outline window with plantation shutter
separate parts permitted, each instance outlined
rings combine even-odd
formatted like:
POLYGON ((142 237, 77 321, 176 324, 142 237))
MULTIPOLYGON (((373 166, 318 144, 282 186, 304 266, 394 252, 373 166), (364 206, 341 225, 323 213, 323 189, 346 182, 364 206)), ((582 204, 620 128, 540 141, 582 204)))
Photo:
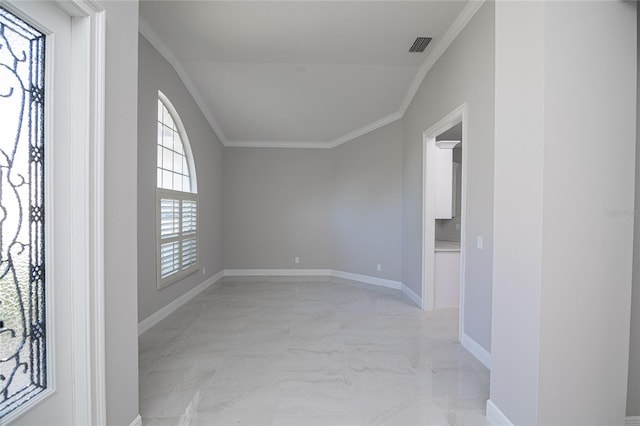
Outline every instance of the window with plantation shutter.
POLYGON ((198 270, 199 265, 198 244, 198 211, 197 186, 193 158, 185 130, 177 113, 165 95, 159 92, 158 100, 157 173, 157 257, 158 261, 157 282, 158 289, 164 287, 198 270))

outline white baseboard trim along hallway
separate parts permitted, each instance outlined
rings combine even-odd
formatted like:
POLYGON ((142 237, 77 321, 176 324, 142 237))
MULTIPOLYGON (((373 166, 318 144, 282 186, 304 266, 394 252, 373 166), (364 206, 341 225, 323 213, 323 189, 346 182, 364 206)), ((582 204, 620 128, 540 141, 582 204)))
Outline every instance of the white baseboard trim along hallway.
POLYGON ((156 312, 140 322, 138 325, 138 334, 140 335, 165 318, 187 302, 218 281, 223 277, 223 271, 219 272, 194 288, 174 300, 156 312))
POLYGON ((625 426, 640 426, 640 416, 629 416, 631 417, 626 417, 625 424, 625 426))
POLYGON ((480 345, 474 340, 465 333, 462 337, 461 344, 466 349, 473 355, 486 367, 491 371, 491 354, 487 351, 480 345))
POLYGON ((330 270, 330 276, 344 279, 351 280, 374 285, 400 290, 402 286, 401 282, 381 278, 364 275, 357 274, 334 270, 330 270))
POLYGON ((406 285, 402 284, 401 286, 401 290, 403 294, 404 294, 415 303, 418 307, 422 307, 422 301, 421 297, 416 294, 413 290, 406 286, 406 285))
POLYGON ((494 426, 514 426, 513 424, 491 400, 488 399, 486 409, 486 416, 490 424, 494 426))
POLYGON ((331 270, 325 269, 229 269, 223 271, 224 276, 263 276, 267 277, 278 276, 328 276, 331 274, 331 270))
MULTIPOLYGON (((399 282, 381 278, 362 275, 326 269, 231 269, 221 271, 216 274, 191 290, 187 292, 156 312, 138 323, 138 334, 140 335, 168 316, 180 307, 209 287, 224 277, 259 276, 328 276, 346 279, 374 285, 397 289, 402 289, 403 285, 399 282)), ((411 299, 415 301, 413 297, 405 292, 411 299)), ((412 292, 414 297, 418 296, 412 292)))

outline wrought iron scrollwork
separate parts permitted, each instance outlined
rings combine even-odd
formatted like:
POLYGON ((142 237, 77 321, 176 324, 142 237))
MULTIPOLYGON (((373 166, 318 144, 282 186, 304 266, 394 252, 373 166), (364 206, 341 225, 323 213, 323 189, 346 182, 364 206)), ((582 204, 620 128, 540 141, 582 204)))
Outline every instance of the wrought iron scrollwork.
POLYGON ((45 283, 46 275, 44 229, 45 216, 44 195, 44 120, 45 96, 44 83, 45 35, 4 8, 0 7, 0 322, 0 419, 24 404, 48 387, 47 365, 45 283))

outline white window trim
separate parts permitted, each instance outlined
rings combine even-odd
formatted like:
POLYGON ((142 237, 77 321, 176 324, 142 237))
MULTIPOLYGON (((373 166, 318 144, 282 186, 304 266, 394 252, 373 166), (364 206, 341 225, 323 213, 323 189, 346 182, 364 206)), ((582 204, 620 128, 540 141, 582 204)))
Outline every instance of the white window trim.
MULTIPOLYGON (((158 92, 158 98, 169 112, 177 128, 183 147, 188 167, 191 186, 191 192, 187 192, 171 190, 158 187, 156 182, 156 283, 157 289, 162 289, 174 283, 179 281, 192 274, 199 271, 200 251, 200 242, 199 238, 200 230, 200 208, 197 191, 197 179, 194 159, 186 130, 178 112, 169 99, 160 89, 158 92), (161 237, 161 211, 160 202, 161 198, 177 200, 191 200, 196 202, 196 261, 194 265, 163 278, 161 275, 161 248, 162 244, 161 237)), ((156 151, 158 148, 158 142, 156 139, 156 151)))
MULTIPOLYGON (((191 190, 194 194, 198 192, 196 170, 193 156, 190 144, 186 130, 176 109, 166 95, 162 92, 158 90, 158 98, 167 109, 169 112, 178 130, 182 143, 190 174, 191 190)), ((157 140, 156 142, 156 150, 157 148, 157 140)))
MULTIPOLYGON (((156 193, 156 253, 157 265, 156 270, 157 276, 156 280, 158 289, 164 288, 198 271, 199 269, 200 252, 199 229, 199 206, 198 195, 194 193, 184 192, 157 188, 156 193), (162 242, 160 228, 161 228, 160 203, 162 198, 182 201, 187 200, 196 202, 196 230, 195 234, 196 242, 196 263, 185 269, 181 269, 177 272, 170 275, 164 278, 161 275, 161 250, 162 242)), ((184 238, 181 231, 177 241, 182 241, 184 238)), ((182 226, 182 220, 180 220, 180 226, 182 226)), ((182 251, 180 249, 180 256, 182 251)), ((188 238, 192 238, 190 235, 188 238)))

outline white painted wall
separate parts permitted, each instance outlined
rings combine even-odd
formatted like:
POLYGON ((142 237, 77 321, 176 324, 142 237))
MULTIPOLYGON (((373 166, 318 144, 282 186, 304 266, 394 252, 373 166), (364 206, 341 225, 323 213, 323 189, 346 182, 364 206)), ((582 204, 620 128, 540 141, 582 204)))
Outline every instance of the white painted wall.
POLYGON ((632 211, 634 194, 636 95, 636 19, 635 2, 561 2, 527 3, 497 2, 496 7, 496 123, 494 279, 491 401, 515 424, 623 424, 625 412, 630 315, 633 215, 606 214, 615 209, 632 211))
POLYGON ((466 101, 468 108, 468 140, 464 141, 464 149, 468 150, 467 222, 465 318, 465 332, 485 349, 491 352, 491 314, 493 209, 494 45, 494 2, 486 2, 428 73, 406 113, 403 119, 403 212, 402 251, 403 262, 402 282, 419 295, 422 287, 422 158, 423 132, 466 101), (476 236, 484 236, 484 249, 480 250, 475 247, 476 236))
POLYGON ((209 124, 174 69, 144 37, 140 34, 139 45, 138 149, 138 319, 143 320, 214 275, 222 269, 222 164, 223 148, 209 124), (156 285, 156 155, 157 133, 157 98, 158 90, 162 91, 175 107, 185 127, 193 153, 198 183, 199 205, 199 231, 200 271, 158 291, 156 285))
POLYGON ((138 378, 137 285, 138 268, 137 263, 137 152, 138 38, 138 1, 100 1, 106 12, 106 36, 105 175, 105 267, 106 381, 107 425, 129 425, 138 416, 138 378))
MULTIPOLYGON (((631 334, 629 358, 629 368, 627 402, 627 416, 640 416, 640 219, 636 215, 634 227, 634 245, 632 302, 631 323, 631 334)), ((640 94, 640 74, 637 81, 636 112, 636 168, 635 191, 635 212, 640 212, 640 94)), ((638 50, 640 52, 640 33, 637 34, 638 50)), ((640 8, 638 8, 637 15, 637 23, 640 23, 640 8)), ((638 69, 640 69, 640 53, 637 60, 638 69)))
POLYGON ((333 174, 332 178, 333 194, 331 215, 332 233, 332 269, 393 280, 400 281, 402 260, 401 251, 402 209, 402 125, 400 121, 396 121, 375 131, 332 149, 333 174), (377 271, 376 265, 381 263, 382 271, 377 271))
POLYGON ((544 121, 544 38, 531 36, 544 24, 544 7, 542 2, 501 2, 496 5, 495 169, 494 242, 491 399, 514 424, 536 424, 539 339, 540 329, 540 299, 542 248, 542 192, 544 121))
POLYGON ((331 151, 326 149, 275 149, 253 148, 225 148, 223 166, 223 224, 223 253, 225 269, 329 269, 331 265, 330 243, 332 234, 330 224, 331 194, 331 151), (296 256, 300 258, 300 264, 293 263, 296 256))

